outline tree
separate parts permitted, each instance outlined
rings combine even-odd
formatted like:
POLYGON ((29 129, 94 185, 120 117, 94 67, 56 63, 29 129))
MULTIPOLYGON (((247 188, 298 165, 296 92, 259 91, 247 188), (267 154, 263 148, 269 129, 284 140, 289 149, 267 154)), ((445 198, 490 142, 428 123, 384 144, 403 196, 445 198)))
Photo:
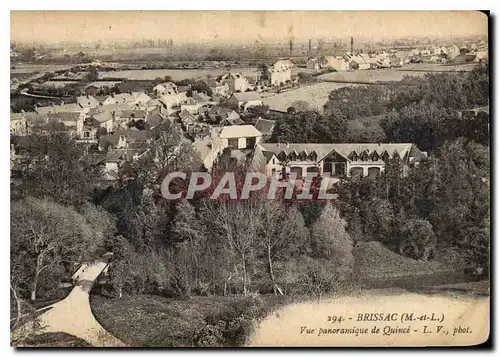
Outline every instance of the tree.
POLYGON ((186 278, 194 278, 194 286, 198 288, 202 285, 200 281, 201 275, 201 255, 204 253, 205 239, 203 232, 203 227, 199 225, 199 220, 196 214, 195 208, 186 200, 182 200, 176 205, 177 213, 175 216, 172 231, 175 236, 176 242, 180 243, 177 250, 177 254, 178 258, 188 258, 186 259, 178 259, 178 263, 185 266, 186 278))
POLYGON ((31 301, 36 301, 40 289, 47 295, 58 289, 58 281, 65 276, 70 276, 75 265, 83 262, 95 256, 103 245, 107 235, 111 230, 109 226, 111 222, 98 216, 104 212, 95 213, 95 209, 87 208, 82 215, 73 208, 64 206, 50 201, 28 197, 20 201, 12 201, 11 212, 11 259, 15 262, 11 266, 12 275, 27 283, 20 286, 23 294, 29 293, 31 301))
POLYGON ((421 150, 434 152, 439 147, 443 145, 446 140, 450 140, 457 137, 457 123, 460 123, 459 113, 455 110, 428 104, 412 104, 398 112, 394 111, 389 114, 381 121, 381 125, 387 135, 387 139, 391 142, 411 142, 416 144, 421 150))
POLYGON ((83 81, 88 83, 89 82, 93 82, 98 80, 99 75, 97 69, 94 67, 90 67, 88 70, 86 75, 84 76, 83 81))
POLYGON ((311 229, 311 237, 313 257, 331 260, 335 265, 338 280, 343 280, 349 275, 352 270, 354 259, 352 253, 353 244, 351 239, 346 231, 346 224, 345 220, 341 218, 338 209, 334 207, 330 202, 324 208, 322 213, 311 229))
POLYGON ((94 184, 100 176, 99 168, 91 162, 85 154, 83 147, 77 145, 75 141, 67 134, 63 132, 55 132, 48 135, 33 134, 28 137, 27 146, 21 149, 30 160, 30 164, 24 168, 24 175, 21 181, 21 192, 25 195, 30 195, 42 198, 49 198, 62 204, 79 206, 90 199, 94 184))
POLYGON ((427 261, 433 258, 436 245, 436 237, 433 231, 432 226, 427 220, 415 219, 409 219, 401 229, 402 241, 399 247, 399 252, 400 254, 414 259, 427 261))
POLYGON ((285 259, 289 259, 300 254, 307 253, 307 243, 309 234, 301 214, 295 207, 285 208, 281 203, 273 201, 266 204, 265 211, 262 217, 262 221, 261 230, 258 236, 258 243, 264 250, 267 260, 269 275, 271 281, 273 292, 275 295, 284 293, 277 284, 273 266, 274 260, 285 259))
POLYGON ((312 109, 309 103, 305 101, 298 100, 293 102, 292 103, 292 107, 298 112, 304 112, 311 111, 312 109))
POLYGON ((249 264, 255 260, 255 244, 258 238, 259 227, 264 208, 261 200, 247 200, 243 202, 226 202, 209 204, 207 212, 213 221, 216 234, 225 241, 225 247, 229 257, 233 255, 238 258, 242 274, 242 293, 247 296, 250 277, 250 273, 248 269, 249 264))
POLYGON ((259 63, 258 69, 260 77, 259 77, 261 82, 264 83, 268 83, 266 82, 270 81, 270 77, 268 67, 266 64, 262 63, 260 65, 259 63))

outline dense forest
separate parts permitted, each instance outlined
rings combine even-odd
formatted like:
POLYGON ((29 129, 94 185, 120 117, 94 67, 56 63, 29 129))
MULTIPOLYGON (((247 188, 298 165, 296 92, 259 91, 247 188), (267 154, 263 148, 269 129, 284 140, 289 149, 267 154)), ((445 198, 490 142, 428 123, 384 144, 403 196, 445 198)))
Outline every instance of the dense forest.
POLYGON ((427 75, 419 79, 409 78, 388 87, 377 86, 344 88, 332 92, 322 114, 309 111, 292 111, 278 117, 274 140, 297 142, 349 142, 348 123, 361 117, 379 116, 387 142, 413 142, 430 156, 402 177, 399 161, 390 162, 380 178, 346 178, 339 187, 339 199, 333 202, 314 201, 303 203, 266 200, 257 195, 244 202, 212 201, 202 197, 192 200, 167 201, 158 193, 161 181, 167 172, 198 170, 201 165, 189 145, 181 144, 181 139, 174 127, 165 126, 150 152, 159 153, 159 159, 146 158, 128 165, 115 186, 107 188, 97 187, 99 172, 82 147, 60 132, 44 135, 33 134, 24 140, 14 140, 26 161, 12 164, 18 175, 11 178, 11 291, 15 299, 31 302, 58 297, 58 283, 68 279, 81 262, 111 251, 114 255, 110 272, 109 293, 121 298, 124 294, 148 293, 174 297, 259 293, 316 295, 338 290, 347 282, 351 282, 355 266, 353 249, 364 242, 377 241, 398 254, 422 261, 439 260, 467 269, 488 272, 490 232, 490 175, 489 114, 474 114, 470 109, 489 104, 488 66, 482 66, 469 73, 427 75))

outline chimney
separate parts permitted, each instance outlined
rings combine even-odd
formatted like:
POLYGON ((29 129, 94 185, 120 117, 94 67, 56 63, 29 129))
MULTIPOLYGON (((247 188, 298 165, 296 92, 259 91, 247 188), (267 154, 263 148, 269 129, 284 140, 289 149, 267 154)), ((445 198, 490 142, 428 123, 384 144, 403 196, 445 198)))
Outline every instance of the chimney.
POLYGON ((289 148, 289 142, 286 142, 286 148, 289 148))

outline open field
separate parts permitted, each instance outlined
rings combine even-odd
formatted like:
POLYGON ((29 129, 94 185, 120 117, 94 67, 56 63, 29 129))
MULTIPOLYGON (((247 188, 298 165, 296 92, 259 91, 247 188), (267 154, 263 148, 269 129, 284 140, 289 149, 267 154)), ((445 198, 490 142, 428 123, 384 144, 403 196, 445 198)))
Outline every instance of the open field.
POLYGON ((356 84, 340 83, 331 83, 324 82, 320 83, 305 86, 278 94, 263 98, 263 104, 268 105, 271 109, 285 112, 291 106, 294 101, 305 101, 309 103, 312 108, 322 111, 325 104, 331 91, 347 86, 351 86, 356 84))
POLYGON ((69 69, 74 65, 70 65, 48 64, 47 65, 41 64, 16 64, 14 69, 10 69, 11 75, 17 73, 30 73, 39 72, 43 73, 69 69))
POLYGON ((388 82, 394 82, 401 81, 405 75, 412 76, 423 76, 427 72, 416 72, 393 69, 375 69, 373 70, 363 70, 348 72, 332 72, 318 76, 318 80, 331 81, 335 81, 351 83, 365 83, 388 82))
POLYGON ((447 65, 447 64, 423 63, 410 63, 412 64, 407 64, 403 67, 396 69, 402 71, 417 71, 440 72, 445 72, 466 71, 470 71, 479 64, 477 63, 470 63, 458 65, 454 64, 447 65))
POLYGON ((219 76, 227 72, 239 72, 246 76, 255 76, 257 73, 257 68, 251 67, 234 67, 230 69, 226 68, 202 69, 164 69, 142 70, 134 70, 112 71, 103 72, 99 73, 99 79, 110 78, 122 78, 132 80, 153 80, 158 77, 162 78, 166 76, 172 77, 172 80, 177 81, 185 79, 202 77, 209 75, 215 77, 219 76))
POLYGON ((331 81, 336 81, 357 83, 395 82, 402 80, 405 75, 410 76, 423 76, 427 73, 452 72, 463 71, 470 71, 478 64, 452 65, 445 65, 426 63, 422 63, 418 64, 409 64, 399 68, 378 69, 370 70, 361 70, 349 72, 332 72, 318 76, 318 80, 331 81))

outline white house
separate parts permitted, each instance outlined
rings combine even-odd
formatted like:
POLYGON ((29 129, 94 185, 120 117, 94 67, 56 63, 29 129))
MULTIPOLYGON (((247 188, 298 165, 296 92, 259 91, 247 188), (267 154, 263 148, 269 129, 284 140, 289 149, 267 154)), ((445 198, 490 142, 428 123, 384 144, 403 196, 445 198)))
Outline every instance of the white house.
POLYGON ((133 102, 134 98, 131 93, 121 93, 119 94, 112 94, 105 99, 102 104, 104 105, 117 104, 125 103, 129 103, 133 102))
POLYGON ((223 147, 233 149, 252 149, 261 141, 262 135, 253 125, 234 125, 232 126, 227 126, 223 127, 219 135, 223 142, 223 147))
POLYGON ((83 108, 93 108, 98 106, 100 104, 99 103, 96 98, 90 95, 85 95, 87 96, 80 96, 76 98, 77 102, 77 104, 81 106, 83 108))
POLYGON ((154 94, 158 97, 161 97, 167 95, 173 95, 179 93, 177 85, 171 82, 167 82, 156 85, 153 89, 154 94))
POLYGON ((28 126, 28 122, 26 116, 22 113, 10 113, 10 132, 12 135, 23 136, 27 135, 29 130, 28 126))
POLYGON ((211 170, 215 161, 223 151, 225 147, 223 141, 217 134, 215 130, 212 130, 210 135, 205 138, 201 140, 196 140, 193 144, 193 148, 198 154, 206 169, 211 170))
POLYGON ((281 86, 286 84, 287 82, 291 81, 291 77, 292 75, 291 70, 294 64, 289 60, 279 60, 268 69, 271 79, 271 85, 277 86, 281 86))
POLYGON ((233 93, 233 95, 226 101, 227 105, 234 109, 238 109, 247 110, 248 107, 253 106, 259 106, 263 103, 261 98, 258 93, 251 91, 252 92, 237 93, 233 93))
POLYGON ((251 87, 247 79, 240 73, 226 73, 221 77, 220 82, 223 83, 227 83, 231 92, 244 92, 251 87))

